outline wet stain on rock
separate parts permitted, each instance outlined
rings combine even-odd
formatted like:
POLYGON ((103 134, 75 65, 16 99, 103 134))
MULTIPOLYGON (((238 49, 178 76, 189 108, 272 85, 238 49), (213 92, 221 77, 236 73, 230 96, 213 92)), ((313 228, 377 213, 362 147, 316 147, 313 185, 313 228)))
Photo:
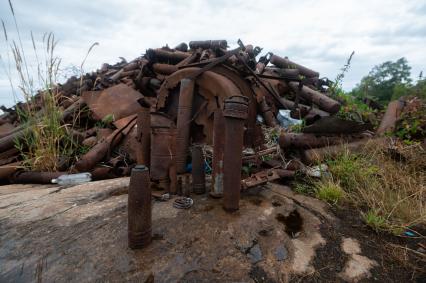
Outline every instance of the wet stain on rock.
POLYGON ((258 262, 262 260, 263 258, 262 252, 260 247, 259 244, 256 244, 252 247, 251 247, 247 255, 253 264, 258 262))
POLYGON ((293 238, 297 237, 302 229, 303 225, 303 220, 298 211, 294 210, 287 216, 284 215, 280 213, 277 214, 276 217, 277 220, 285 225, 285 232, 290 236, 293 238))
POLYGON ((283 261, 287 259, 288 255, 288 251, 285 246, 281 245, 280 245, 276 248, 275 252, 275 256, 278 262, 279 261, 283 261))

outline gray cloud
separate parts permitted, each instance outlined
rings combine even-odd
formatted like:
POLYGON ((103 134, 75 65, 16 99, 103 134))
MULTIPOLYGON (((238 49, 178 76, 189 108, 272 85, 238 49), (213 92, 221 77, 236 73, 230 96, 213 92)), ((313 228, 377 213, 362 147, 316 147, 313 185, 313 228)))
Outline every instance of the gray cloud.
MULTIPOLYGON (((263 47, 265 52, 270 51, 290 58, 313 69, 320 71, 322 76, 335 77, 351 52, 356 51, 351 68, 344 81, 344 89, 350 89, 375 65, 388 60, 394 60, 406 56, 413 68, 412 72, 414 77, 425 67, 426 57, 424 50, 426 43, 426 5, 423 0, 401 0, 389 1, 351 0, 343 1, 333 0, 313 1, 246 0, 228 1, 168 0, 147 1, 135 0, 121 1, 105 0, 101 1, 69 0, 58 1, 52 0, 15 0, 14 5, 20 26, 25 47, 31 50, 30 29, 34 32, 39 46, 42 46, 40 40, 44 32, 53 31, 60 42, 57 48, 57 54, 63 58, 63 66, 75 65, 79 66, 91 44, 96 41, 101 44, 93 50, 86 63, 85 70, 95 69, 105 62, 113 63, 121 56, 131 59, 143 53, 147 48, 168 45, 173 46, 181 42, 199 39, 227 39, 230 44, 235 46, 237 39, 263 47)), ((1 0, 0 5, 0 17, 5 20, 11 37, 16 38, 7 0, 1 0)), ((0 100, 4 101, 5 91, 4 76, 0 73, 0 100)), ((0 55, 7 51, 4 42, 0 42, 0 55)), ((35 57, 28 51, 29 62, 35 57)))

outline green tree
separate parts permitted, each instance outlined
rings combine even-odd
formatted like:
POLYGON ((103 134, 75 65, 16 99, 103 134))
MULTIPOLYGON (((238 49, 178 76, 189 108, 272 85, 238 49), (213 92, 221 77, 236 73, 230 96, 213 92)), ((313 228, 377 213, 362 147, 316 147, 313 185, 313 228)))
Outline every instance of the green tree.
POLYGON ((416 83, 412 88, 411 93, 409 94, 416 96, 420 98, 426 99, 426 78, 423 77, 423 72, 420 72, 420 74, 416 83))
POLYGON ((408 64, 407 60, 403 57, 394 62, 388 61, 374 67, 367 76, 363 77, 361 81, 352 92, 352 95, 362 98, 368 97, 385 104, 391 100, 396 99, 404 95, 407 95, 411 86, 410 72, 411 68, 408 64))

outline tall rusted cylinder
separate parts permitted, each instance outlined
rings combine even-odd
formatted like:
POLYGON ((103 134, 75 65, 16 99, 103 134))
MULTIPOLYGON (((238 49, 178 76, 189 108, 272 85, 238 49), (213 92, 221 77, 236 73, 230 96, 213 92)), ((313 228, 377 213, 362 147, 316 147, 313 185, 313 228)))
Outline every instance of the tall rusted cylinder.
POLYGON ((177 128, 176 151, 176 168, 178 174, 186 172, 186 163, 188 152, 189 145, 192 108, 193 97, 195 81, 188 79, 182 79, 180 85, 180 89, 178 109, 177 118, 177 128))
POLYGON ((151 193, 149 173, 148 167, 141 165, 137 165, 132 169, 128 194, 128 244, 129 248, 134 249, 143 248, 150 244, 152 240, 152 222, 151 199, 151 193))
POLYGON ((137 151, 137 160, 138 164, 142 164, 150 167, 150 157, 151 129, 151 125, 150 108, 143 105, 142 110, 138 113, 137 122, 137 138, 140 144, 140 148, 137 151))
POLYGON ((212 189, 210 193, 211 197, 223 197, 223 168, 224 146, 225 141, 224 137, 225 119, 222 112, 222 109, 219 108, 215 110, 214 115, 213 141, 213 149, 212 172, 212 189))
MULTIPOLYGON (((340 103, 325 95, 306 86, 303 86, 299 93, 302 98, 317 105, 319 108, 323 110, 333 114, 338 112, 340 108, 340 103)), ((296 82, 290 82, 289 84, 292 89, 297 92, 299 91, 299 84, 296 82)))
POLYGON ((248 116, 249 101, 247 97, 241 96, 233 96, 225 100, 223 113, 225 120, 225 135, 224 158, 224 183, 223 208, 227 211, 231 212, 239 209, 239 205, 241 185, 240 181, 241 176, 243 141, 244 127, 244 123, 248 116))
POLYGON ((203 194, 206 192, 205 179, 204 157, 204 155, 202 145, 194 145, 192 149, 192 182, 193 192, 196 194, 203 194))
POLYGON ((206 191, 206 174, 204 170, 204 159, 203 146, 201 145, 194 145, 192 148, 192 191, 196 194, 200 195, 205 193, 206 191))
POLYGON ((270 58, 270 63, 271 63, 278 67, 285 69, 290 69, 294 68, 299 70, 300 74, 309 78, 315 77, 319 77, 319 73, 301 65, 296 63, 292 61, 287 58, 283 58, 279 56, 273 54, 270 58))
POLYGON ((158 185, 167 192, 176 192, 176 170, 172 167, 175 167, 176 143, 176 128, 160 127, 154 127, 154 124, 151 129, 151 168, 150 173, 153 180, 159 181, 160 185, 158 185))

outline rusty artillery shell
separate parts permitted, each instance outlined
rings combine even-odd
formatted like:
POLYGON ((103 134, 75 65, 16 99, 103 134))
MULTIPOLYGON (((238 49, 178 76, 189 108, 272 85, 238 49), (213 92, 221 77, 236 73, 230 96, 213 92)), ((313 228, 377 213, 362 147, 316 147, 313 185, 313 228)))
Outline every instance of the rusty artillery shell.
POLYGON ((51 184, 51 180, 57 178, 62 175, 67 175, 67 172, 42 172, 28 171, 26 172, 18 172, 13 175, 11 180, 13 183, 22 184, 51 184))
POLYGON ((179 68, 175 65, 165 64, 160 63, 157 63, 153 64, 153 70, 157 73, 165 75, 169 75, 177 71, 178 69, 179 68))
POLYGON ((377 135, 381 135, 385 133, 385 132, 392 131, 395 127, 396 122, 398 119, 404 107, 404 102, 399 100, 394 100, 396 101, 391 101, 388 105, 388 107, 382 119, 379 127, 376 132, 377 135))
POLYGON ((0 179, 1 181, 8 180, 16 171, 20 169, 22 165, 21 162, 13 162, 15 163, 11 163, 4 165, 0 166, 0 179))
POLYGON ((189 43, 189 47, 192 49, 199 49, 197 48, 206 49, 226 49, 227 47, 227 41, 225 40, 207 40, 203 41, 190 41, 189 43))
MULTIPOLYGON (((336 113, 339 111, 340 107, 340 103, 333 99, 325 95, 306 86, 303 86, 299 93, 302 98, 310 102, 315 104, 321 109, 330 113, 336 113)), ((298 91, 299 85, 297 82, 290 82, 289 84, 291 88, 295 91, 298 91)))
POLYGON ((178 110, 177 117, 177 128, 176 151, 176 165, 177 173, 182 173, 186 172, 186 164, 188 152, 189 145, 192 108, 194 88, 195 84, 195 80, 186 79, 182 79, 180 85, 180 89, 178 110))
POLYGON ((110 167, 101 166, 97 166, 99 167, 96 167, 90 172, 92 176, 92 180, 101 180, 115 178, 118 176, 114 174, 114 169, 110 167))
POLYGON ((141 165, 137 165, 132 169, 129 187, 128 198, 128 246, 132 249, 136 249, 145 247, 151 243, 152 239, 152 222, 151 199, 151 193, 149 173, 148 167, 141 165))
POLYGON ((287 148, 291 147, 298 148, 315 148, 332 145, 338 144, 343 142, 348 139, 348 137, 334 136, 317 136, 313 134, 301 133, 282 133, 279 138, 279 145, 283 148, 287 148))
POLYGON ((303 152, 302 157, 303 162, 307 164, 317 164, 321 162, 327 158, 333 158, 346 151, 354 152, 358 152, 362 150, 368 142, 384 145, 387 143, 386 139, 380 138, 373 139, 363 139, 349 143, 345 143, 337 145, 319 148, 308 149, 303 152))
POLYGON ((167 63, 176 64, 188 57, 192 55, 191 54, 186 52, 177 51, 173 51, 165 50, 160 48, 158 49, 149 49, 146 51, 146 55, 149 60, 150 61, 154 62, 167 63))
POLYGON ((271 112, 271 107, 267 104, 266 99, 264 96, 259 104, 260 111, 262 112, 264 120, 265 120, 267 126, 273 127, 277 125, 278 124, 276 119, 274 116, 272 110, 271 112))
POLYGON ((224 148, 224 144, 225 140, 224 137, 225 119, 222 112, 222 109, 218 108, 214 113, 214 118, 213 141, 213 149, 212 172, 212 190, 209 194, 213 197, 223 197, 223 166, 224 148))
POLYGON ((175 50, 183 52, 187 52, 188 50, 188 45, 184 42, 181 43, 174 47, 175 50))
POLYGON ((193 192, 196 194, 202 194, 206 193, 205 180, 204 155, 202 146, 200 145, 194 145, 192 149, 192 182, 193 192))
POLYGON ((224 181, 223 208, 227 211, 235 211, 239 209, 239 204, 241 185, 240 181, 241 176, 243 141, 244 127, 244 123, 248 116, 248 98, 243 96, 233 96, 225 100, 223 113, 225 120, 225 136, 224 159, 224 181))
POLYGON ((89 171, 95 167, 97 163, 103 159, 108 152, 108 150, 118 144, 121 140, 123 136, 120 131, 120 129, 117 129, 105 139, 99 142, 88 152, 82 156, 80 160, 76 162, 75 166, 78 171, 81 172, 89 171))
POLYGON ((137 138, 140 143, 140 147, 137 151, 137 160, 138 164, 142 164, 148 166, 150 166, 151 134, 151 122, 150 111, 149 107, 142 107, 141 111, 138 113, 137 124, 137 138))
POLYGON ((24 138, 25 136, 25 129, 21 129, 23 130, 16 131, 2 138, 0 138, 0 152, 3 152, 8 150, 14 147, 17 140, 20 140, 24 138))
POLYGON ((319 77, 319 73, 308 68, 291 61, 287 58, 283 58, 279 56, 273 54, 270 58, 270 63, 271 63, 278 67, 285 69, 293 69, 295 68, 299 70, 300 74, 309 78, 314 77, 319 77))

